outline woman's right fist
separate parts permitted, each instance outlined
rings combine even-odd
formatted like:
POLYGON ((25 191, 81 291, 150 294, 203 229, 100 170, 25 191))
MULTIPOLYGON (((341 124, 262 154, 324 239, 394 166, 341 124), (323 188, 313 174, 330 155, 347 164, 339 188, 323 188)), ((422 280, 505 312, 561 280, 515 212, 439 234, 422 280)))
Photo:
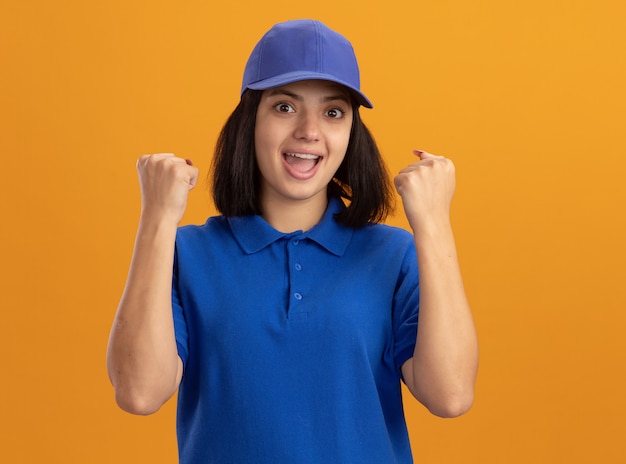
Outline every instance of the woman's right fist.
POLYGON ((137 166, 142 198, 142 215, 155 215, 161 219, 170 219, 179 223, 185 211, 188 193, 197 183, 199 171, 192 165, 191 161, 181 158, 169 153, 158 153, 160 154, 142 155, 137 162, 137 166))

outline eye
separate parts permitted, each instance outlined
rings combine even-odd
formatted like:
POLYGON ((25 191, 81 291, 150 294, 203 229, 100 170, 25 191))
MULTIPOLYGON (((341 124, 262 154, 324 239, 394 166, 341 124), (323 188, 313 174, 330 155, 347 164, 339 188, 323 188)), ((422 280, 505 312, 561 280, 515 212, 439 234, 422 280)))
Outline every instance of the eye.
POLYGON ((282 102, 274 105, 274 109, 279 112, 282 113, 291 113, 295 112, 295 110, 291 105, 287 103, 282 102))
POLYGON ((341 109, 337 108, 333 108, 328 110, 325 112, 325 115, 333 119, 339 119, 344 117, 344 111, 341 109))

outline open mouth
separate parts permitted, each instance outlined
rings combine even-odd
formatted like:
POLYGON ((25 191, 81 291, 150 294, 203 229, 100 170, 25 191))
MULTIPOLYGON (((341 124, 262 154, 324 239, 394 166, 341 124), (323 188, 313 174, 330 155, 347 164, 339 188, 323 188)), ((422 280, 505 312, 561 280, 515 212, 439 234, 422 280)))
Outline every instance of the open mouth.
POLYGON ((283 156, 287 164, 295 170, 301 173, 306 173, 312 170, 318 163, 321 158, 320 156, 311 154, 303 153, 285 153, 283 156))

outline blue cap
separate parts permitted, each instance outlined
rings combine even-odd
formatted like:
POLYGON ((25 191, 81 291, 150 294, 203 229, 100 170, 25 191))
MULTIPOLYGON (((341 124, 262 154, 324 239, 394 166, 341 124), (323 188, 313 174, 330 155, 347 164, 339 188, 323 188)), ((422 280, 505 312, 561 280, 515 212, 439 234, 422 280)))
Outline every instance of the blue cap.
POLYGON ((358 103, 368 108, 373 108, 372 102, 360 91, 360 72, 353 48, 348 40, 319 21, 311 20, 293 20, 274 25, 261 39, 254 48, 247 62, 244 73, 241 94, 247 89, 263 90, 303 80, 326 80, 340 84, 351 90, 358 103))

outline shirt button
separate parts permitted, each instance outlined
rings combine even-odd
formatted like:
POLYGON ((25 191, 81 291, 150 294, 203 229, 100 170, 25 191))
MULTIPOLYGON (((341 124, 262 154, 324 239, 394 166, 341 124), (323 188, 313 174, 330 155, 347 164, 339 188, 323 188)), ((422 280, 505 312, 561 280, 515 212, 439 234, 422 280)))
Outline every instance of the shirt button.
POLYGON ((302 295, 299 293, 294 293, 294 296, 296 300, 300 300, 302 299, 302 295))
POLYGON ((299 240, 293 240, 293 242, 292 242, 294 246, 297 246, 299 244, 299 240))
POLYGON ((296 265, 295 263, 295 269, 298 271, 300 271, 302 268, 301 264, 297 263, 296 265))

